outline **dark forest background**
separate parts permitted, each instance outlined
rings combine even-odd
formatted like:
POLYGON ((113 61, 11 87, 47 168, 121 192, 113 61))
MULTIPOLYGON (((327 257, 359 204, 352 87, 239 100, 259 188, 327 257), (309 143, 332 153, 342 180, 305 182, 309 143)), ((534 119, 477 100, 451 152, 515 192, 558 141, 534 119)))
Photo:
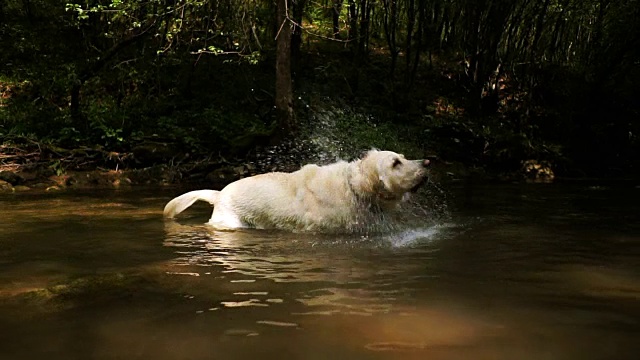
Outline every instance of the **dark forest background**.
POLYGON ((68 2, 52 0, 5 0, 0 2, 0 130, 2 165, 45 166, 55 172, 93 167, 124 168, 146 167, 159 164, 241 162, 272 146, 306 138, 321 151, 312 134, 323 129, 332 133, 341 153, 375 146, 408 153, 411 157, 435 156, 444 161, 495 173, 522 172, 525 165, 544 176, 545 168, 567 177, 627 177, 640 175, 640 99, 636 87, 640 80, 640 2, 632 0, 281 0, 95 0, 68 2))

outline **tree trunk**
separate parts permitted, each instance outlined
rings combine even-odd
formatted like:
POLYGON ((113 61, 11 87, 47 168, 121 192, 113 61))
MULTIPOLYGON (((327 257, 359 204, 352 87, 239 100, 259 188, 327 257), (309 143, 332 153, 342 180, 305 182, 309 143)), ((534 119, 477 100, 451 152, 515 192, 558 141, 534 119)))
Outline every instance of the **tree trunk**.
POLYGON ((405 49, 405 63, 406 69, 405 73, 407 74, 406 81, 409 82, 408 76, 410 72, 411 63, 412 47, 412 40, 414 29, 416 15, 415 8, 415 0, 409 0, 409 6, 407 10, 407 29, 405 49))
POLYGON ((360 23, 358 49, 358 53, 357 55, 358 61, 363 61, 368 54, 370 25, 371 13, 373 9, 373 4, 370 2, 376 0, 360 0, 360 23))
POLYGON ((23 10, 27 16, 28 21, 31 23, 34 21, 32 7, 30 0, 22 0, 23 10))
POLYGON ((277 13, 277 21, 279 28, 276 40, 276 72, 275 95, 275 107, 278 124, 278 130, 274 135, 276 142, 279 142, 296 130, 293 109, 293 103, 291 69, 291 47, 292 25, 288 18, 289 0, 278 0, 277 13))
POLYGON ((420 59, 421 52, 423 51, 423 34, 425 33, 426 21, 426 11, 424 2, 420 0, 418 7, 418 19, 417 32, 415 42, 415 52, 412 66, 410 72, 408 84, 408 88, 412 87, 415 80, 420 59))
POLYGON ((339 17, 341 12, 343 1, 344 0, 334 0, 333 3, 332 19, 333 31, 333 38, 339 38, 339 34, 340 30, 339 25, 339 17))
POLYGON ((349 28, 348 35, 348 39, 351 45, 352 49, 357 49, 357 45, 359 41, 358 37, 358 8, 355 0, 348 0, 349 28))
POLYGON ((397 45, 396 41, 397 25, 397 7, 396 0, 383 0, 384 10, 384 20, 383 24, 391 59, 390 69, 389 73, 391 81, 393 82, 398 57, 400 50, 397 45))
POLYGON ((289 13, 292 13, 292 17, 294 24, 292 24, 293 28, 292 32, 291 49, 292 67, 296 72, 298 71, 300 52, 302 41, 302 29, 301 27, 303 19, 304 9, 306 5, 307 0, 298 0, 293 2, 292 10, 291 8, 289 13))

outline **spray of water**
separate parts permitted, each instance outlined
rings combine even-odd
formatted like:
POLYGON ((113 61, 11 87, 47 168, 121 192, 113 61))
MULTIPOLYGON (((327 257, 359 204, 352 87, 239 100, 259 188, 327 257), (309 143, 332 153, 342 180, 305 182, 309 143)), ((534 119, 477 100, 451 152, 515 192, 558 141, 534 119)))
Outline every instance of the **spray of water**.
POLYGON ((441 232, 441 227, 436 225, 431 227, 423 228, 411 229, 407 230, 397 233, 388 235, 387 240, 395 247, 402 247, 409 246, 413 245, 417 243, 428 242, 434 240, 441 232))
MULTIPOLYGON (((306 164, 313 163, 321 165, 327 164, 340 160, 350 161, 359 157, 366 151, 372 148, 399 151, 392 147, 401 141, 396 134, 391 134, 386 130, 378 128, 374 118, 370 115, 353 112, 346 107, 320 106, 321 110, 311 112, 309 119, 303 126, 302 135, 278 146, 266 148, 257 153, 253 164, 258 172, 285 171, 294 171, 306 164), (354 133, 358 129, 365 129, 369 133, 377 131, 382 132, 379 137, 373 136, 364 137, 354 133)), ((451 218, 448 207, 447 192, 431 180, 423 188, 408 201, 402 204, 396 216, 391 217, 383 213, 369 214, 358 220, 356 225, 349 231, 364 238, 385 234, 394 246, 405 246, 420 241, 429 241, 441 233, 442 225, 450 222, 451 218)))
POLYGON ((358 127, 362 128, 373 129, 377 127, 373 117, 353 112, 345 108, 327 105, 320 110, 311 112, 308 121, 300 123, 301 128, 300 133, 296 138, 284 142, 280 145, 266 148, 256 154, 254 165, 259 172, 276 171, 289 171, 298 169, 302 165, 312 163, 322 165, 331 163, 340 160, 352 160, 361 156, 363 152, 372 148, 385 148, 384 144, 378 144, 362 139, 355 133, 358 127))

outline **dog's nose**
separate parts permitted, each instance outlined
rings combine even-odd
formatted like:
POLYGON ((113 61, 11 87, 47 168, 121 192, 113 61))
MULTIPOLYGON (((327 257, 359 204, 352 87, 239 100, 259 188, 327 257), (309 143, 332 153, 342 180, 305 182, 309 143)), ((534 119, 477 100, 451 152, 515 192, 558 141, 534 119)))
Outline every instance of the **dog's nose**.
POLYGON ((430 160, 426 159, 422 161, 422 166, 424 167, 428 167, 430 164, 431 163, 430 160))

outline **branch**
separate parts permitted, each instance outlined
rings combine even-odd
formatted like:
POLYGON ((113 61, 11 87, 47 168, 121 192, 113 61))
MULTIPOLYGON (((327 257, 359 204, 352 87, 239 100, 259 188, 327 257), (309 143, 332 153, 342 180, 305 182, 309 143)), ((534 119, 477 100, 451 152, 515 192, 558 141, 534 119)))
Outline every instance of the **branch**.
POLYGON ((296 26, 306 33, 315 37, 331 41, 343 43, 348 43, 354 41, 352 40, 348 40, 334 39, 336 38, 326 36, 311 32, 301 25, 294 20, 290 18, 288 12, 288 7, 287 10, 285 14, 285 18, 278 31, 275 37, 275 39, 277 39, 284 25, 287 21, 296 26))
POLYGON ((86 70, 82 72, 79 78, 80 83, 82 84, 91 78, 111 59, 121 50, 143 38, 150 30, 154 28, 157 21, 159 17, 154 18, 153 22, 143 30, 136 34, 134 34, 112 46, 111 48, 104 52, 102 56, 90 67, 86 70))

